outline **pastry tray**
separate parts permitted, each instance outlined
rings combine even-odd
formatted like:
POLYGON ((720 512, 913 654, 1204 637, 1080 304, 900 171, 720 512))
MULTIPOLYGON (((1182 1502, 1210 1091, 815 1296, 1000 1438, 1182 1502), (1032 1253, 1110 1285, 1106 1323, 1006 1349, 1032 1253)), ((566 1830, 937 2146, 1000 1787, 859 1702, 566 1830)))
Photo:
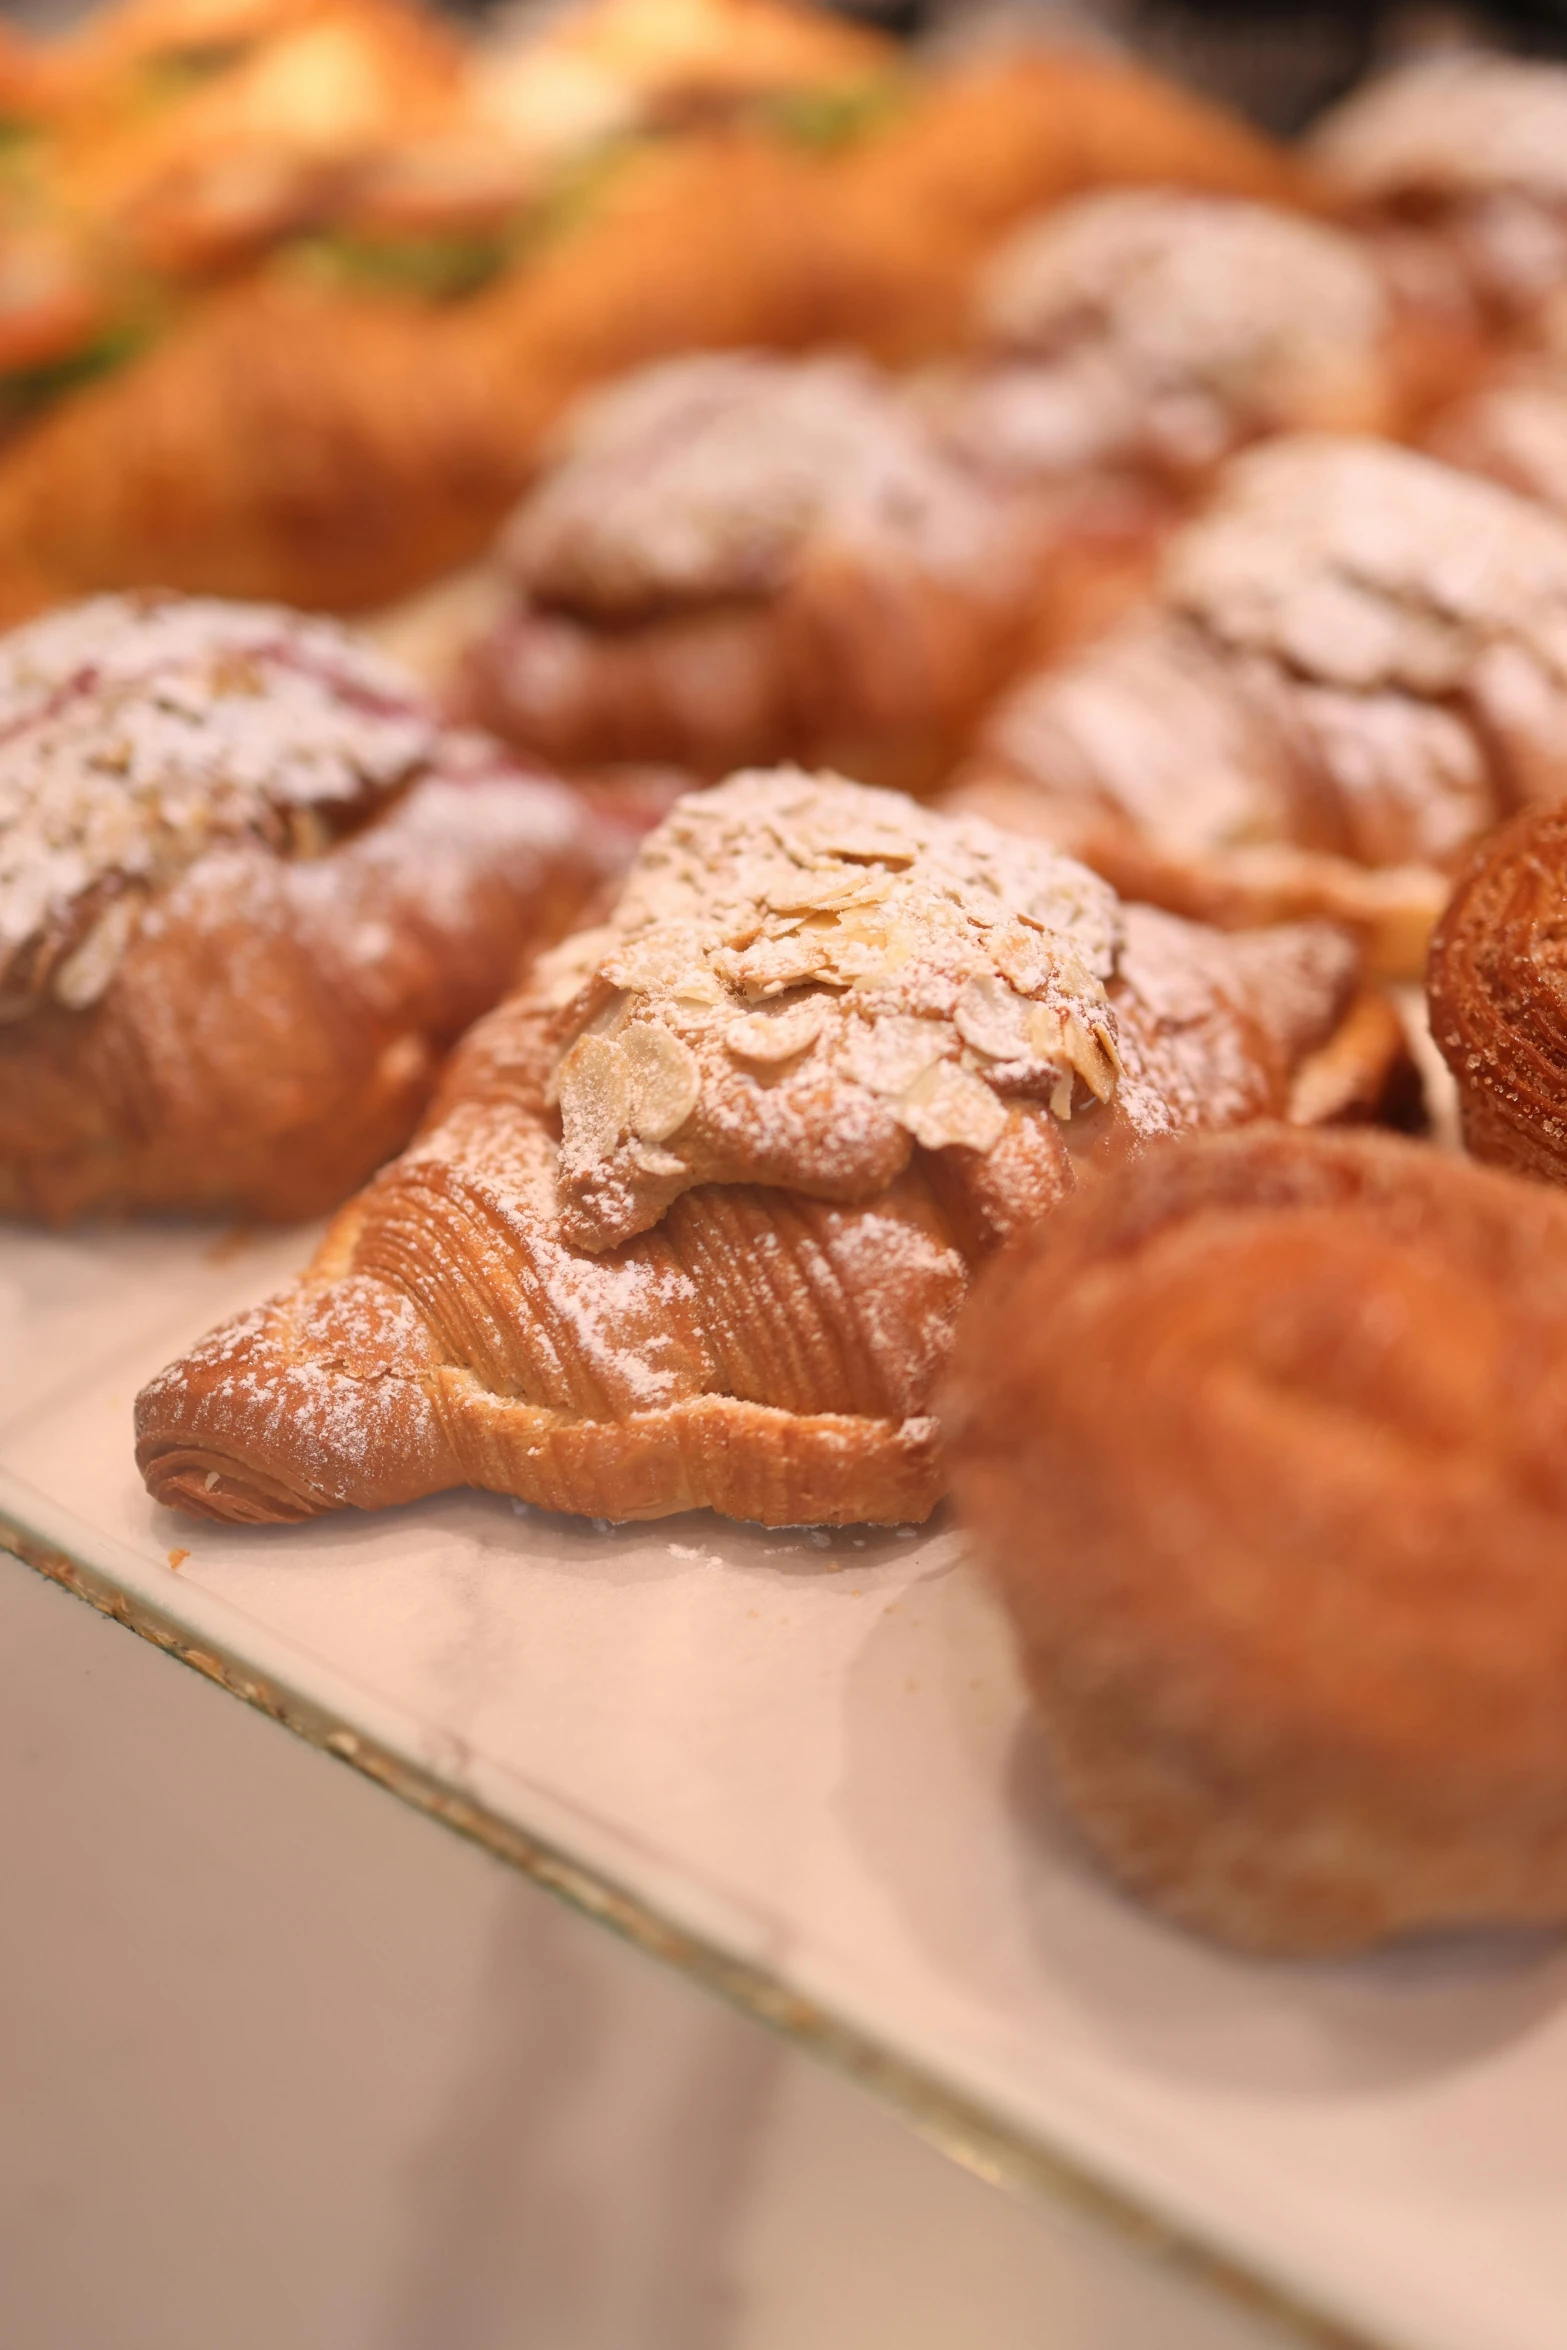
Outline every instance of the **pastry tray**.
POLYGON ((1413 2350, 1560 2350, 1567 2333, 1567 1947, 1552 1940, 1446 1943, 1331 1967, 1247 1963, 1210 1950, 1145 1916, 1095 1877, 1057 1823, 1004 1630, 952 1529, 767 1533, 700 1516, 624 1530, 552 1518, 479 1493, 299 1528, 243 1531, 188 1524, 153 1508, 131 1462, 130 1407, 139 1383, 213 1321, 277 1285, 303 1258, 308 1235, 226 1236, 172 1226, 50 1238, 0 1227, 0 1541, 245 1698, 862 2078, 930 2135, 987 2174, 1074 2197, 1315 2340, 1413 2350))

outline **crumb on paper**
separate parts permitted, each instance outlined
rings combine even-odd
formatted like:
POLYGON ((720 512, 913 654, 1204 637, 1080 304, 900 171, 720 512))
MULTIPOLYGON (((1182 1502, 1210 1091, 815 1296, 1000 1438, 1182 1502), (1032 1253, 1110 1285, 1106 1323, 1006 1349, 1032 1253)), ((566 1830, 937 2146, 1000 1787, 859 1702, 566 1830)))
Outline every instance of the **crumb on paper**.
POLYGON ((167 1555, 168 1563, 170 1569, 177 1572, 191 1555, 188 1548, 176 1548, 170 1550, 167 1555))

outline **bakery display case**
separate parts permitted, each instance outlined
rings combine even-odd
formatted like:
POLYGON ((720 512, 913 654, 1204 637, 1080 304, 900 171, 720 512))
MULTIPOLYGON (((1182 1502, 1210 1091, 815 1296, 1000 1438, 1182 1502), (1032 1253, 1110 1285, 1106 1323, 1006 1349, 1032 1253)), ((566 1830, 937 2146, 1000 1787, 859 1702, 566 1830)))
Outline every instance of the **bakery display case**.
POLYGON ((1065 2350, 1557 2350, 1567 2292, 1567 1771, 1563 1436, 1567 634, 1567 73, 1518 28, 1413 54, 1394 25, 1164 5, 981 38, 930 11, 809 12, 792 0, 595 0, 482 24, 403 0, 124 0, 0 50, 0 1783, 18 1796, 18 1917, 1 1923, 19 2120, 5 2197, 26 2350, 314 2350, 798 2350, 807 2342, 1065 2350))

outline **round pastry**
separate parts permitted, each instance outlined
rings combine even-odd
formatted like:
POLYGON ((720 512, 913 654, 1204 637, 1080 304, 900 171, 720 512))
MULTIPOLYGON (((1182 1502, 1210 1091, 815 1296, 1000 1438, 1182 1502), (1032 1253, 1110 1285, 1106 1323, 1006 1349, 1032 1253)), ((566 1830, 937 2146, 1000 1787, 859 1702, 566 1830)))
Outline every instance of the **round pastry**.
POLYGON ((970 459, 1021 484, 1047 483, 1110 467, 1188 484, 1245 441, 1294 428, 1396 433, 1405 423, 1416 388, 1391 299, 1363 246, 1339 228, 1273 207, 1165 188, 1100 191, 1026 224, 995 256, 980 284, 976 325, 981 357, 951 388, 946 429, 970 459))
POLYGON ((789 771, 740 777, 682 801, 644 845, 608 922, 568 940, 458 1048, 425 1126, 405 1154, 344 1208, 303 1280, 194 1348, 147 1389, 138 1406, 139 1461, 155 1498, 197 1515, 249 1522, 384 1505, 469 1483, 597 1517, 643 1518, 700 1506, 772 1524, 923 1519, 945 1487, 931 1406, 972 1270, 1071 1191, 1173 1132, 1272 1116, 1364 1115, 1398 1068, 1397 1042, 1367 1014, 1352 943, 1320 925, 1228 938, 1149 909, 1121 908, 1097 876, 1050 851, 843 781, 789 771))
POLYGON ((1187 1926, 1256 1952, 1325 1954, 1424 1929, 1567 1920, 1567 1574, 1567 1445, 1567 1204, 1546 1191, 1391 1138, 1261 1128, 1172 1146, 1065 1208, 988 1278, 965 1322, 948 1418, 957 1498, 1012 1616, 1063 1805, 1087 1844, 1124 1884, 1187 1926))
POLYGON ((951 795, 951 803, 1056 840, 1103 871, 1125 893, 1225 924, 1327 913, 1361 929, 1383 971, 1416 977, 1453 868, 1472 840, 1520 804, 1567 791, 1567 526, 1507 491, 1403 449, 1347 437, 1301 434, 1250 450, 1225 469, 1212 510, 1169 540, 1154 596, 1069 660, 1022 680, 992 710, 951 795))
POLYGON ((151 596, 90 601, 0 639, 0 1210, 63 1221, 90 1209, 222 1209, 262 1218, 304 1217, 334 1204, 408 1135, 446 1048, 513 980, 525 950, 562 930, 606 865, 577 802, 558 785, 519 773, 491 744, 449 733, 401 673, 334 627, 277 609, 151 596))
POLYGON ((1526 811, 1478 845, 1465 866, 1433 937, 1426 981, 1432 1034, 1456 1081, 1465 1146, 1480 1159, 1554 1182, 1567 1182, 1567 998, 1564 994, 1564 940, 1567 936, 1567 810, 1561 804, 1526 811))
POLYGON ((1567 67, 1466 51, 1422 60, 1358 91, 1324 120, 1312 141, 1312 155, 1358 226, 1371 235, 1391 273, 1414 300, 1436 310, 1468 309, 1502 325, 1528 318, 1540 300, 1567 279, 1567 67))
POLYGON ((583 404, 568 423, 559 456, 515 514, 500 548, 516 603, 475 650, 467 668, 466 707, 494 731, 568 769, 663 763, 713 778, 745 762, 791 757, 827 762, 915 790, 937 781, 972 715, 1006 670, 1028 615, 1028 538, 997 497, 941 452, 897 390, 860 361, 709 354, 648 367, 583 404))

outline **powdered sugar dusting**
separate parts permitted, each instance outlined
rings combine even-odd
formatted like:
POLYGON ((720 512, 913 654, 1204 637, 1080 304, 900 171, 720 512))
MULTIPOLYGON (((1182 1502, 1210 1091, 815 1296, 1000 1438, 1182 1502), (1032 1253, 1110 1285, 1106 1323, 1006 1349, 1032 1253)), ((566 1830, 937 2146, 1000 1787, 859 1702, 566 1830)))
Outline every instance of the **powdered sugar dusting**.
POLYGON ((19 1011, 49 989, 78 1007, 100 993, 134 930, 139 894, 183 871, 217 840, 259 836, 284 853, 306 854, 330 844, 335 826, 392 789, 433 753, 438 721, 400 672, 336 626, 269 607, 150 595, 99 597, 45 618, 0 640, 0 1001, 19 1011))
POLYGON ((1052 469, 1140 442, 1174 465, 1209 465, 1243 432, 1298 421, 1324 421, 1361 396, 1388 324, 1388 303, 1373 263, 1351 238, 1333 228, 1261 206, 1161 189, 1105 191, 1056 210, 1023 229, 996 257, 981 292, 981 330, 994 349, 1020 362, 1006 377, 1007 397, 981 400, 973 422, 988 428, 1012 418, 1019 449, 1052 469))
POLYGON ((828 519, 839 535, 892 536, 904 560, 957 576, 994 559, 995 523, 987 498, 936 447, 913 409, 864 362, 839 357, 796 362, 746 353, 681 358, 649 367, 584 404, 573 421, 562 459, 522 506, 505 539, 505 556, 527 590, 541 601, 610 617, 666 603, 768 594, 782 585, 813 533, 828 519))
POLYGON ((1315 142, 1317 155, 1344 188, 1364 198, 1513 188, 1567 200, 1567 68, 1467 52, 1424 60, 1357 93, 1320 127, 1315 142))
POLYGON ((994 1147, 1011 1098, 1042 1100, 1066 1119, 1075 1099, 1110 1097, 1119 1072, 1113 1015, 1105 991, 1119 939, 1115 894, 1085 868, 1047 848, 833 777, 786 770, 742 774, 714 792, 687 797, 643 847, 611 922, 546 957, 536 985, 561 1011, 555 1086, 562 1113, 564 1230, 580 1245, 602 1247, 646 1227, 693 1180, 792 1182, 831 1196, 866 1197, 896 1174, 912 1138, 928 1149, 994 1147))
POLYGON ((1556 679, 1567 682, 1567 531, 1559 521, 1506 491, 1411 452, 1371 441, 1302 435, 1268 445, 1236 461, 1213 513, 1177 538, 1165 568, 1166 595, 1229 644, 1266 650, 1303 672, 1359 690, 1392 684, 1426 696, 1451 692, 1467 681, 1485 649, 1506 640, 1556 679))

